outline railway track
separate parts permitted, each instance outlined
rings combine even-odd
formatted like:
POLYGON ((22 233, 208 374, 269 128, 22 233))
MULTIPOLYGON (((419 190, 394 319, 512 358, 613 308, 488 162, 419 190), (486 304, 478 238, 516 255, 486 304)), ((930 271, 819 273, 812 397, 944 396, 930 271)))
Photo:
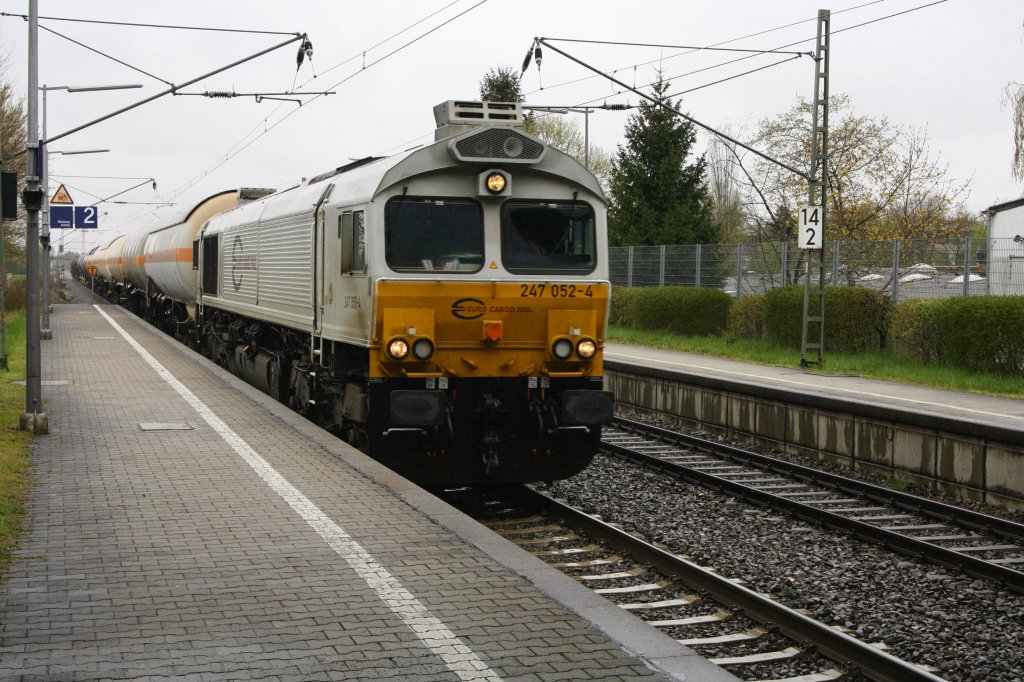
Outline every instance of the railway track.
POLYGON ((889 655, 883 644, 866 643, 850 635, 848 629, 827 625, 764 594, 749 589, 738 579, 724 576, 570 506, 543 493, 526 488, 512 497, 467 505, 452 501, 496 532, 693 649, 742 679, 800 682, 823 682, 860 676, 874 680, 940 680, 931 669, 889 655))
POLYGON ((604 429, 601 448, 609 453, 757 504, 790 514, 795 517, 841 531, 893 550, 996 582, 1015 592, 1024 593, 1024 525, 867 483, 860 482, 716 442, 618 418, 612 426, 604 429))

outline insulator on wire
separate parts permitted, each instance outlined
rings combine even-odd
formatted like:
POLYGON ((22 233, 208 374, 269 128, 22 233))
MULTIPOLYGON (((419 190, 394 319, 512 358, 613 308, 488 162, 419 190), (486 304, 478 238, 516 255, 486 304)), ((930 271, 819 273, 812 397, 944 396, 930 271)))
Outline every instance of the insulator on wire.
POLYGON ((534 48, 534 60, 539 68, 541 67, 542 59, 542 51, 539 45, 534 48))
POLYGON ((528 50, 522 64, 521 75, 522 76, 528 68, 530 64, 531 60, 533 56, 533 45, 528 50))
POLYGON ((313 48, 311 41, 305 37, 299 47, 296 59, 297 63, 297 71, 301 66, 305 58, 308 58, 312 62, 313 48))
POLYGON ((210 98, 230 98, 235 96, 235 93, 228 91, 207 91, 204 95, 210 98))

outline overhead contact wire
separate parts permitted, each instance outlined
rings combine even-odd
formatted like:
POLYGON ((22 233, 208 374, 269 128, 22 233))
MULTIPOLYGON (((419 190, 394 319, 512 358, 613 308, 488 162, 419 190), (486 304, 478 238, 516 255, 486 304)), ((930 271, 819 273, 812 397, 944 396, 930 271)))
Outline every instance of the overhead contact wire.
MULTIPOLYGON (((702 51, 706 49, 715 48, 735 42, 785 29, 816 20, 815 16, 807 19, 797 21, 712 44, 708 46, 691 49, 684 52, 666 57, 617 68, 609 72, 613 74, 619 71, 646 66, 702 51)), ((884 2, 890 0, 875 0, 832 12, 832 16, 859 9, 884 2)), ((600 77, 597 75, 590 75, 545 87, 544 90, 549 90, 566 85, 569 85, 600 77)), ((713 66, 687 73, 676 77, 682 77, 714 68, 717 68, 713 66)), ((775 48, 777 50, 814 39, 811 38, 775 48)), ((731 60, 723 63, 724 66, 740 60, 731 60)), ((533 94, 541 90, 534 90, 525 94, 533 94)), ((598 101, 600 97, 589 101, 598 101)))
MULTIPOLYGON (((392 34, 383 40, 330 67, 299 85, 300 89, 319 77, 356 59, 361 55, 365 56, 366 52, 370 51, 390 41, 463 0, 454 0, 448 4, 416 21, 404 28, 392 34)), ((258 122, 237 142, 225 151, 225 159, 230 158, 234 152, 243 150, 238 148, 263 125, 264 133, 270 130, 267 126, 267 122, 280 110, 283 104, 278 104, 272 111, 258 122)), ((195 182, 222 165, 221 162, 215 166, 211 167, 188 182, 186 188, 191 186, 195 182)), ((296 72, 292 89, 294 90, 298 72, 296 72)))
MULTIPOLYGON (((175 198, 246 149, 291 116, 306 107, 300 107, 289 112, 268 126, 269 119, 275 112, 273 112, 261 121, 265 128, 249 141, 245 143, 246 136, 227 151, 223 158, 177 188, 167 195, 161 195, 170 198, 175 198)), ((325 90, 331 90, 343 84, 358 74, 390 57, 484 4, 489 0, 481 0, 475 4, 451 18, 392 51, 378 59, 366 65, 359 71, 345 78, 325 90)), ((394 34, 376 45, 381 45, 391 40, 398 35, 407 31, 414 26, 434 16, 439 12, 452 6, 462 0, 455 0, 437 11, 394 34)), ((135 218, 140 214, 126 217, 118 226, 135 218)), ((323 95, 315 95, 306 105, 318 99, 323 95)), ((260 126, 258 122, 250 132, 249 135, 260 126)), ((283 105, 278 105, 276 111, 283 105)), ((354 57, 345 61, 351 61, 354 57)))
MULTIPOLYGON (((170 29, 221 32, 274 35, 288 35, 297 36, 302 34, 294 32, 288 32, 211 27, 153 24, 134 22, 121 22, 106 20, 99 20, 63 17, 41 16, 37 18, 43 20, 110 25, 133 27, 170 29)), ((0 16, 18 17, 27 20, 29 15, 0 12, 0 16)))
MULTIPOLYGON (((458 3, 463 0, 454 0, 448 4, 420 19, 372 46, 361 51, 337 64, 334 65, 321 72, 320 74, 309 79, 299 86, 301 88, 308 84, 313 80, 360 57, 382 45, 385 44, 400 35, 458 3)), ((364 64, 363 68, 367 68, 364 64)))
MULTIPOLYGON (((884 16, 841 29, 832 31, 832 35, 903 15, 915 11, 943 3, 949 0, 937 0, 933 2, 889 15, 884 16)), ((736 63, 743 60, 750 59, 759 55, 748 55, 697 70, 669 77, 670 80, 687 76, 736 63)), ((753 73, 763 69, 753 69, 753 70, 701 86, 699 86, 667 95, 667 97, 673 97, 707 87, 707 85, 711 85, 731 80, 734 78, 753 73)), ((784 44, 770 50, 763 51, 762 53, 767 53, 773 51, 777 51, 817 39, 812 37, 784 44)), ((882 2, 887 0, 877 0, 867 3, 832 13, 836 14, 857 9, 882 2)), ((803 20, 751 35, 757 35, 790 27, 803 23, 810 20, 803 20)), ((607 98, 607 96, 600 96, 587 101, 576 106, 584 106, 590 103, 607 98)), ((620 68, 600 75, 608 79, 609 75, 624 69, 620 68)), ((620 90, 612 94, 613 97, 626 92, 629 90, 620 90)), ((583 78, 573 82, 578 82, 591 78, 596 78, 596 75, 583 78)), ((693 52, 699 51, 704 48, 698 48, 682 54, 689 54, 693 52)), ((639 65, 644 65, 657 62, 662 60, 654 60, 639 65)), ((785 60, 769 66, 775 66, 791 60, 785 60)), ((640 87, 650 87, 654 82, 650 82, 640 87)), ((726 42, 733 42, 739 39, 734 39, 726 42)), ((684 55, 675 55, 671 58, 684 55)), ((715 45, 726 44, 724 43, 719 43, 715 45)))

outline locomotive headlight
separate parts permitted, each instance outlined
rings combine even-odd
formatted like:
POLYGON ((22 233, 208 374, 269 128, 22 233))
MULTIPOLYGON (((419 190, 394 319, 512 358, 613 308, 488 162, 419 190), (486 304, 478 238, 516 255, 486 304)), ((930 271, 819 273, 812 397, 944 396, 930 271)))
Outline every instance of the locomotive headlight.
POLYGON ((569 358, 573 350, 573 343, 567 338, 562 337, 555 340, 552 346, 552 353, 557 359, 564 360, 569 358))
POLYGON ((579 356, 584 359, 590 359, 595 355, 597 348, 596 342, 593 340, 588 338, 584 338, 577 344, 576 351, 579 356))
POLYGON ((433 356, 435 346, 429 338, 418 338, 413 344, 412 351, 414 356, 419 360, 426 360, 433 356))
POLYGON ((395 360, 402 360, 408 355, 409 347, 407 341, 401 338, 394 338, 387 343, 386 350, 388 356, 395 360))
POLYGON ((497 172, 492 172, 487 177, 485 183, 488 190, 489 191, 494 194, 498 194, 504 191, 507 185, 507 178, 503 173, 497 172))
POLYGON ((499 168, 492 168, 480 172, 477 177, 477 195, 484 197, 498 197, 511 196, 512 182, 511 175, 506 171, 499 168))

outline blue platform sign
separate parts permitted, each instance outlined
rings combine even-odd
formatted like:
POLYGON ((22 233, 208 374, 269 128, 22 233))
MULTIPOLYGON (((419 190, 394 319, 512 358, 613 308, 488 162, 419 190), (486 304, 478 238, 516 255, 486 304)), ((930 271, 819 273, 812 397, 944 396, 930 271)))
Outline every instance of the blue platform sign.
POLYGON ((74 206, 74 220, 76 229, 94 229, 98 228, 98 220, 99 214, 97 206, 74 206))
POLYGON ((50 205, 50 229, 69 229, 73 227, 74 207, 70 206, 58 206, 50 205))

